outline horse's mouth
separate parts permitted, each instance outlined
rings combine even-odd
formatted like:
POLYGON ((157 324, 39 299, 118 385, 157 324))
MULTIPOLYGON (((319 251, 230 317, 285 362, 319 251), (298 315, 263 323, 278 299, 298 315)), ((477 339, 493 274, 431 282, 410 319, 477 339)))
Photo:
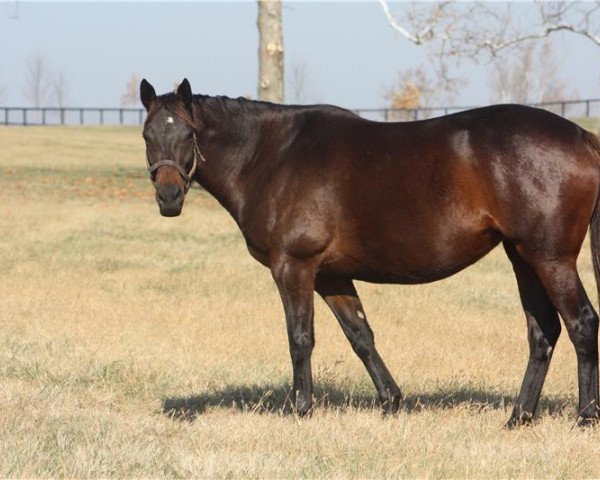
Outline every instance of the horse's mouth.
POLYGON ((159 208, 161 216, 168 217, 175 217, 180 215, 182 211, 182 205, 160 205, 159 208))
POLYGON ((185 198, 185 194, 182 188, 176 185, 159 185, 156 189, 156 200, 159 207, 160 214, 165 217, 172 217, 179 216, 181 213, 185 198))

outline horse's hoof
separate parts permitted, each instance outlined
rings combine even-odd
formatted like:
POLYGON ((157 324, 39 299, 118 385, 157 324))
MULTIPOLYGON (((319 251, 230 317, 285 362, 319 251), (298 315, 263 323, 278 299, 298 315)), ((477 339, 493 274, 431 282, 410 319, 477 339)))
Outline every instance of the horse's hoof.
POLYGON ((594 417, 579 417, 577 421, 577 426, 581 428, 589 428, 593 427, 597 425, 599 420, 597 416, 592 416, 594 417))
POLYGON ((392 415, 396 414, 399 410, 402 399, 400 392, 396 395, 391 396, 393 397, 387 399, 382 402, 382 411, 385 416, 392 415))
POLYGON ((303 402, 301 405, 296 405, 295 409, 293 411, 297 416, 302 418, 311 416, 313 411, 312 404, 308 404, 303 402))
POLYGON ((533 421, 533 415, 526 413, 522 413, 519 415, 512 415, 505 425, 505 429, 512 430, 520 427, 532 425, 533 421))
POLYGON ((312 409, 307 409, 309 410, 303 409, 296 409, 295 412, 296 415, 301 418, 306 418, 311 416, 312 414, 312 409))

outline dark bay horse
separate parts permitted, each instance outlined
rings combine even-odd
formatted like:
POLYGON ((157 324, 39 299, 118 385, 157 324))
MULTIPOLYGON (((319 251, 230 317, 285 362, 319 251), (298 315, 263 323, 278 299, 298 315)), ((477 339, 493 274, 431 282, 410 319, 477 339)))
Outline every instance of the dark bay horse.
POLYGON ((598 418, 598 319, 579 278, 576 263, 589 224, 596 281, 600 271, 600 215, 598 205, 600 181, 600 141, 570 121, 548 112, 519 105, 497 105, 418 122, 382 123, 365 120, 344 109, 328 106, 284 106, 241 99, 193 95, 188 80, 183 81, 176 92, 159 96, 145 79, 141 84, 141 99, 148 113, 144 128, 148 165, 162 216, 179 216, 190 182, 197 181, 227 209, 239 226, 252 256, 271 270, 284 306, 292 363, 296 410, 301 414, 308 413, 312 406, 313 292, 317 292, 329 306, 372 379, 386 412, 397 411, 402 393, 378 353, 362 305, 352 282, 356 279, 370 282, 416 284, 443 279, 471 265, 501 242, 513 266, 526 318, 530 355, 522 386, 508 425, 515 426, 532 420, 560 329, 559 313, 577 353, 580 425, 592 423, 598 418))

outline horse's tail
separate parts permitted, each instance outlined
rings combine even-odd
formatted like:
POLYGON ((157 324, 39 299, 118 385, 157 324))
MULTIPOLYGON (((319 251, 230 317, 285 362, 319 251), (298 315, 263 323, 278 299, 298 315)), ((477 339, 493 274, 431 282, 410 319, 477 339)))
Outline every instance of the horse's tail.
MULTIPOLYGON (((591 252, 593 267, 598 293, 599 303, 600 301, 600 193, 597 195, 595 207, 590 222, 591 252)), ((586 145, 600 166, 600 140, 597 136, 590 132, 584 130, 584 140, 586 145)))

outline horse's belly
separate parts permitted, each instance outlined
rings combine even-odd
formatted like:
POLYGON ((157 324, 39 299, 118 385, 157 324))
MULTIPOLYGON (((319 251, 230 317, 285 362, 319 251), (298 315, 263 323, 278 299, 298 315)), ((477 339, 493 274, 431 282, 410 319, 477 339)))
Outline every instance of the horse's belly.
POLYGON ((379 240, 375 242, 365 242, 362 247, 346 253, 341 250, 341 255, 325 263, 322 269, 324 273, 342 275, 359 280, 377 283, 390 283, 411 284, 426 283, 442 279, 452 275, 474 263, 491 251, 501 240, 500 234, 491 228, 466 235, 455 234, 445 238, 419 238, 412 241, 406 240, 393 244, 384 244, 379 240))

